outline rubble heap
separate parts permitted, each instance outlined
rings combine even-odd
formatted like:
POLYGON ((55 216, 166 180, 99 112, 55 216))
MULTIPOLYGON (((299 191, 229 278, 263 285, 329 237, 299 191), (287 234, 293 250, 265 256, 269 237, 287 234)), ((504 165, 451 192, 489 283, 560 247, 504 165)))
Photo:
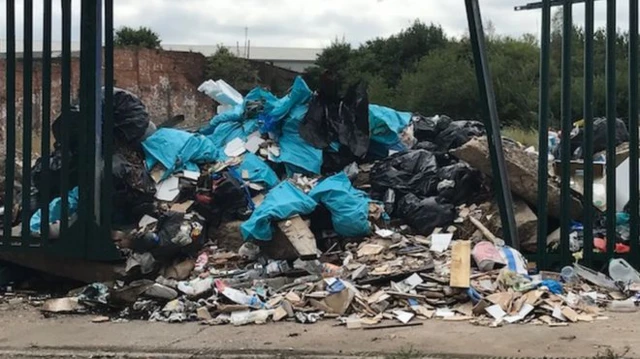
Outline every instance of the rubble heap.
MULTIPOLYGON (((616 301, 634 296, 633 280, 617 282, 578 266, 564 268, 562 274, 540 272, 532 276, 525 257, 499 239, 501 229, 492 198, 484 128, 480 121, 454 120, 446 116, 426 117, 369 103, 364 84, 355 84, 341 94, 338 85, 325 73, 315 93, 298 77, 286 96, 279 98, 259 87, 243 97, 223 82, 206 82, 200 89, 220 102, 219 114, 196 133, 154 124, 145 116, 144 105, 133 95, 116 88, 116 153, 114 157, 114 240, 127 259, 125 276, 115 283, 96 283, 44 304, 43 310, 52 312, 101 311, 107 307, 113 320, 133 318, 172 322, 198 320, 208 324, 244 324, 288 320, 311 324, 323 318, 335 318, 350 328, 377 328, 389 325, 420 325, 418 319, 466 320, 491 326, 522 322, 556 325, 604 318, 601 309, 613 301, 620 308, 634 301, 616 301)), ((537 197, 535 157, 517 143, 506 142, 506 156, 517 201, 517 222, 524 249, 535 250, 536 215, 531 208, 537 197)), ((34 170, 35 203, 50 202, 52 227, 59 223, 59 194, 51 187, 52 199, 39 198, 39 162, 34 170)), ((34 211, 30 228, 37 233, 40 227, 40 212, 34 211)), ((550 204, 557 205, 556 183, 550 178, 550 204)), ((67 194, 73 216, 77 200, 77 188, 67 194)), ((580 214, 582 203, 578 196, 573 210, 580 214)), ((549 214, 558 214, 560 209, 552 207, 549 214)))

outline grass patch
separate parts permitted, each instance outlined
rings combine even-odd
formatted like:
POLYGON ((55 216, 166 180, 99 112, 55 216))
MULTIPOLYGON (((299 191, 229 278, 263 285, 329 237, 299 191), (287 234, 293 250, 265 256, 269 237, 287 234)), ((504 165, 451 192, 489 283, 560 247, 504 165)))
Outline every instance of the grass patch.
POLYGON ((513 127, 507 127, 501 130, 502 136, 503 136, 519 142, 527 147, 532 146, 538 147, 538 131, 532 129, 513 127))

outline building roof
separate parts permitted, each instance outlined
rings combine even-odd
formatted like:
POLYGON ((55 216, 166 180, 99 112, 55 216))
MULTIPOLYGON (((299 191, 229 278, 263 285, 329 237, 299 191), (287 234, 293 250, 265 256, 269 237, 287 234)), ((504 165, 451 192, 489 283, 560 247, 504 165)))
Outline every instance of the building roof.
MULTIPOLYGON (((319 48, 283 47, 267 47, 251 46, 247 54, 244 47, 230 46, 226 46, 230 51, 240 57, 263 61, 278 61, 301 62, 314 62, 323 49, 319 48)), ((162 49, 172 51, 184 51, 199 52, 206 56, 214 54, 218 50, 218 45, 199 45, 167 44, 162 43, 162 49)), ((55 40, 52 44, 52 51, 55 53, 61 51, 61 42, 55 40)), ((34 41, 33 45, 34 53, 42 51, 42 41, 34 41)), ((0 38, 0 53, 6 53, 6 40, 0 38)), ((80 43, 76 41, 71 43, 71 51, 80 51, 80 43)), ((19 40, 16 43, 16 52, 21 54, 23 47, 23 42, 19 40)))
MULTIPOLYGON (((230 51, 240 57, 256 60, 269 61, 295 61, 314 62, 323 49, 321 48, 305 48, 283 47, 263 47, 251 46, 246 55, 244 47, 226 46, 230 51)), ((218 45, 184 45, 162 44, 163 49, 177 51, 188 51, 199 52, 207 56, 214 54, 218 50, 218 45)))

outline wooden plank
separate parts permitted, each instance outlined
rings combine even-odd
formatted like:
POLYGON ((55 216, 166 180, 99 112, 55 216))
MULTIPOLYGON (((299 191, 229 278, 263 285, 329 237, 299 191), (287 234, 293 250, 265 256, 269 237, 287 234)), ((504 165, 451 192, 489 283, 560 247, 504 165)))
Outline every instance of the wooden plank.
POLYGON ((471 269, 470 264, 471 248, 470 241, 455 241, 452 247, 451 274, 450 275, 450 286, 458 288, 468 288, 470 285, 470 281, 471 269))
POLYGON ((298 215, 287 220, 281 221, 277 224, 280 230, 297 251, 300 258, 317 258, 318 254, 315 237, 304 220, 298 215))

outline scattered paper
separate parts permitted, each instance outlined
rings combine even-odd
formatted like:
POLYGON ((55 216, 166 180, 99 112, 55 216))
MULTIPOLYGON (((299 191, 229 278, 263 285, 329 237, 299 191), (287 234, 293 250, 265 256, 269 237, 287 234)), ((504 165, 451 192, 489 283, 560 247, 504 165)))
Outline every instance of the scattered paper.
POLYGON ((485 311, 493 317, 494 319, 499 320, 503 319, 506 315, 506 312, 498 305, 495 305, 485 308, 485 311))
POLYGON ((372 244, 365 244, 358 250, 357 255, 359 257, 375 255, 380 254, 384 249, 384 247, 380 245, 372 244))
POLYGON ((200 178, 200 172, 196 171, 192 171, 184 170, 182 173, 182 177, 184 177, 184 178, 196 181, 200 178))
POLYGON ((246 152, 245 143, 244 141, 239 138, 235 138, 227 144, 224 151, 227 156, 232 157, 237 157, 241 155, 246 152))
POLYGON ((83 308, 78 302, 77 298, 73 298, 67 297, 69 298, 64 298, 50 299, 45 302, 40 310, 47 312, 61 313, 68 312, 73 312, 83 308))
POLYGON ((415 314, 408 312, 400 310, 394 310, 393 313, 396 317, 396 319, 397 319, 404 324, 407 324, 415 315, 415 314))
POLYGON ((347 317, 346 322, 347 329, 361 329, 362 327, 362 321, 358 318, 348 318, 347 317))
POLYGON ((404 284, 410 287, 410 289, 413 289, 424 282, 421 276, 420 276, 416 273, 414 273, 414 274, 407 278, 403 281, 404 284))
POLYGON ((177 203, 171 206, 170 211, 182 213, 186 213, 188 209, 192 206, 194 202, 193 200, 190 200, 183 203, 177 203))
POLYGON ((449 317, 453 317, 455 314, 451 309, 447 308, 437 308, 434 316, 444 318, 449 317))
POLYGON ((152 224, 156 223, 158 220, 155 218, 145 214, 139 222, 138 227, 139 228, 143 229, 152 224))
POLYGON ((164 174, 165 170, 163 166, 161 167, 163 168, 154 168, 151 172, 150 174, 152 178, 156 184, 160 182, 164 174))
POLYGON ((110 318, 106 316, 98 316, 93 318, 92 318, 91 322, 94 323, 100 323, 109 322, 110 320, 110 318))
POLYGON ((170 202, 174 201, 180 193, 179 186, 179 178, 175 176, 172 176, 156 185, 156 196, 155 194, 156 199, 163 201, 170 202))
POLYGON ((248 138, 247 142, 244 145, 246 150, 250 152, 255 154, 259 149, 261 144, 265 142, 261 137, 257 136, 253 136, 249 138, 248 138))
POLYGON ((279 147, 274 145, 270 145, 268 148, 269 157, 271 158, 272 156, 277 157, 281 156, 280 155, 280 149, 279 147))
POLYGON ((514 323, 524 319, 526 318, 526 316, 534 310, 533 306, 529 304, 524 304, 520 311, 515 315, 510 316, 506 316, 503 318, 506 322, 510 323, 514 323))
POLYGON ((430 250, 435 252, 442 253, 448 249, 453 238, 453 234, 447 233, 442 233, 440 234, 432 234, 431 239, 431 245, 430 250))
POLYGON ((388 238, 392 236, 395 232, 388 229, 377 229, 375 233, 382 238, 388 238))
POLYGON ((566 321, 567 319, 563 314, 560 306, 556 306, 553 310, 552 316, 557 319, 561 321, 566 321))

